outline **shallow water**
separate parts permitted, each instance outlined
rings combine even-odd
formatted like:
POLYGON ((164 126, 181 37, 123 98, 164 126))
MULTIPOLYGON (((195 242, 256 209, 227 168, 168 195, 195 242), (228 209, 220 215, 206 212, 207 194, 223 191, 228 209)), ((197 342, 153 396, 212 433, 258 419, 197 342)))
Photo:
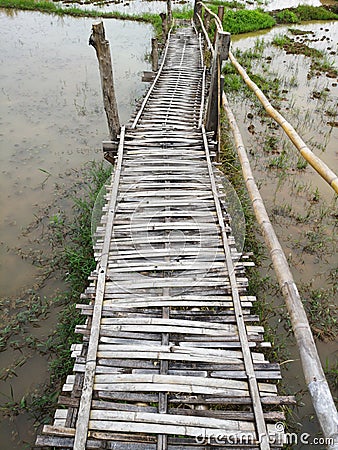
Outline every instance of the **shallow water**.
MULTIPOLYGON (((1 320, 5 320, 18 311, 18 299, 22 299, 20 305, 24 310, 26 290, 32 288, 40 269, 33 266, 30 259, 21 258, 19 252, 39 251, 39 238, 35 243, 31 235, 24 237, 22 232, 44 208, 53 205, 50 214, 55 213, 67 203, 67 198, 59 198, 77 179, 77 172, 88 160, 102 160, 101 141, 108 138, 107 126, 103 109, 99 74, 95 51, 88 43, 92 23, 90 19, 59 18, 38 13, 20 12, 8 15, 3 10, 0 14, 0 25, 2 32, 0 63, 0 143, 1 147, 0 160, 1 173, 0 182, 1 232, 0 257, 1 320)), ((142 71, 150 68, 144 57, 149 50, 152 30, 148 25, 112 20, 105 22, 106 34, 111 43, 118 103, 121 123, 128 121, 136 100, 141 98, 146 87, 141 81, 142 71)), ((25 347, 15 351, 13 342, 6 351, 0 353, 1 368, 12 367, 25 360, 22 366, 15 369, 16 375, 0 382, 1 404, 11 400, 11 389, 15 400, 19 400, 48 379, 46 356, 25 347)), ((20 415, 11 420, 2 420, 0 424, 0 441, 2 450, 22 449, 24 441, 32 442, 34 434, 33 422, 25 415, 20 415)), ((27 333, 43 341, 55 327, 58 309, 53 309, 50 315, 34 327, 28 326, 27 333)), ((43 289, 37 287, 39 295, 48 296, 65 287, 61 281, 49 280, 43 289)), ((21 340, 14 336, 11 341, 21 340)))
MULTIPOLYGON (((73 3, 66 0, 63 0, 63 5, 67 7, 75 6, 80 9, 95 10, 103 12, 108 12, 112 11, 121 13, 132 14, 155 13, 167 12, 167 4, 166 0, 130 0, 96 1, 91 2, 87 1, 75 0, 73 3)), ((185 7, 191 7, 193 3, 193 0, 172 0, 172 9, 181 9, 185 7)))
MULTIPOLYGON (((88 45, 92 19, 58 18, 37 13, 23 12, 7 15, 3 11, 0 15, 0 24, 3 32, 0 77, 1 84, 0 97, 1 125, 0 134, 1 151, 0 204, 1 208, 0 281, 2 297, 8 299, 1 305, 2 319, 15 312, 18 297, 24 299, 24 291, 32 287, 39 270, 18 254, 18 248, 38 250, 40 243, 23 236, 22 229, 31 223, 44 205, 55 205, 52 214, 63 206, 69 207, 66 199, 57 196, 72 186, 77 177, 76 170, 90 159, 102 160, 101 141, 109 138, 102 104, 98 68, 94 49, 88 45), (55 183, 61 187, 55 190, 55 183)), ((319 144, 314 149, 333 168, 337 167, 337 128, 329 129, 322 111, 337 103, 337 88, 331 85, 334 80, 321 77, 308 81, 306 77, 310 61, 302 56, 286 55, 278 49, 268 49, 274 57, 269 67, 277 73, 282 68, 283 83, 290 93, 288 100, 283 103, 283 114, 299 122, 301 134, 319 144), (324 101, 310 98, 312 91, 330 87, 330 96, 324 101), (306 108, 310 110, 313 121, 307 126, 306 108), (324 153, 318 146, 327 139, 324 153), (291 79, 297 77, 297 85, 291 86, 291 79)), ((136 100, 141 97, 146 85, 141 82, 141 71, 150 69, 144 55, 150 51, 151 27, 135 23, 110 20, 105 22, 107 37, 111 44, 121 123, 128 121, 136 100)), ((301 211, 307 207, 308 196, 298 198, 293 187, 294 183, 310 185, 306 193, 318 188, 325 201, 329 201, 332 195, 330 189, 309 168, 303 173, 288 173, 291 179, 277 187, 280 180, 278 172, 266 172, 259 151, 262 141, 256 142, 248 131, 249 121, 246 114, 252 110, 248 103, 234 105, 247 145, 257 157, 253 159, 256 175, 269 211, 294 197, 296 206, 301 211)), ((14 398, 18 400, 48 378, 46 357, 30 349, 19 351, 10 346, 8 351, 0 353, 1 367, 9 367, 24 358, 26 362, 16 369, 16 375, 0 383, 1 402, 10 399, 12 386, 14 398)), ((287 252, 296 263, 295 278, 299 281, 313 280, 317 286, 325 286, 325 274, 336 262, 334 255, 324 260, 303 253, 293 245, 294 236, 301 238, 302 230, 285 217, 273 213, 276 229, 287 252)), ((24 443, 34 441, 33 420, 26 415, 20 415, 11 420, 2 420, 0 424, 1 449, 9 450, 23 449, 24 443)), ((319 40, 310 44, 326 49, 331 46, 337 49, 337 23, 317 23, 297 26, 298 28, 314 30, 319 40)), ((293 361, 284 365, 291 393, 304 387, 296 350, 290 349, 293 361)), ((253 46, 257 36, 271 41, 273 35, 287 31, 285 27, 235 38, 233 47, 247 48, 253 46)), ((57 307, 38 327, 31 327, 26 331, 44 340, 56 324, 57 307)), ((316 432, 319 427, 303 417, 313 413, 308 397, 303 397, 307 407, 299 409, 299 419, 306 431, 316 432)), ((319 348, 324 364, 327 356, 334 361, 336 345, 319 343, 319 348)), ((61 281, 51 280, 39 293, 47 296, 64 287, 61 281)), ((261 129, 260 121, 254 121, 258 137, 261 129)))
MULTIPOLYGON (((333 203, 334 193, 324 180, 308 166, 305 170, 297 170, 298 152, 292 145, 286 145, 287 140, 281 130, 268 127, 269 122, 259 116, 249 100, 238 101, 230 97, 230 101, 251 159, 254 175, 277 234, 291 265, 292 272, 298 285, 311 284, 314 289, 330 287, 329 272, 337 266, 337 241, 333 238, 336 234, 337 203, 333 203), (287 157, 284 169, 268 168, 272 160, 280 155, 284 149, 287 157), (306 238, 309 232, 315 237, 311 251, 305 249, 306 238), (305 216, 307 213, 311 219, 303 223, 295 221, 295 217, 305 216), (266 138, 275 138, 273 147, 266 138)), ((337 144, 338 138, 338 129, 328 123, 336 120, 335 116, 329 116, 328 113, 337 114, 338 97, 337 78, 329 78, 323 74, 308 78, 310 59, 302 55, 286 54, 284 50, 269 45, 264 50, 263 57, 253 64, 253 73, 259 73, 272 81, 276 78, 280 79, 284 98, 279 103, 278 109, 300 134, 312 151, 320 157, 333 171, 337 172, 338 162, 337 144), (316 99, 315 93, 325 94, 316 99)), ((276 335, 284 336, 288 351, 287 361, 283 366, 283 374, 289 393, 302 392, 303 406, 295 409, 294 416, 295 422, 299 422, 302 432, 315 436, 319 431, 310 399, 306 392, 299 356, 293 337, 285 335, 284 324, 278 315, 271 319, 271 325, 276 331, 276 335)), ((305 40, 306 45, 331 53, 330 61, 338 67, 337 50, 338 22, 317 22, 298 25, 291 27, 314 33, 297 37, 291 36, 298 41, 305 40)), ((245 50, 254 48, 257 39, 267 43, 271 42, 274 36, 288 33, 288 27, 277 27, 272 30, 238 36, 232 40, 233 52, 237 49, 245 50)), ((323 366, 336 363, 338 355, 337 341, 325 343, 318 340, 317 345, 323 366)), ((268 298, 275 310, 280 310, 284 303, 278 295, 268 298)), ((271 277, 272 273, 266 262, 266 273, 271 277)), ((308 449, 307 445, 298 445, 293 448, 308 449)), ((337 300, 332 298, 331 303, 337 306, 337 300)))

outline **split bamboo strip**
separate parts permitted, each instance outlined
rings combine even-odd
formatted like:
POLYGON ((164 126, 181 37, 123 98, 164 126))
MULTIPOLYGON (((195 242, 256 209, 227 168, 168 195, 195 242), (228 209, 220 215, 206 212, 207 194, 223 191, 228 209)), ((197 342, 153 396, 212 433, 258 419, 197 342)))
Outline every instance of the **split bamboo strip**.
POLYGON ((250 78, 243 67, 239 63, 230 50, 229 54, 229 58, 232 63, 248 86, 255 94, 269 115, 279 124, 307 162, 311 165, 334 190, 338 194, 338 176, 318 157, 311 151, 290 123, 273 107, 264 94, 250 78))
POLYGON ((324 373, 321 364, 307 317, 284 252, 279 242, 269 218, 252 173, 249 161, 237 123, 231 110, 225 94, 223 92, 223 106, 232 130, 244 178, 253 206, 256 218, 261 228, 266 244, 269 248, 274 267, 286 304, 299 350, 305 378, 317 416, 323 431, 325 438, 331 438, 335 443, 328 448, 338 449, 338 414, 324 373))

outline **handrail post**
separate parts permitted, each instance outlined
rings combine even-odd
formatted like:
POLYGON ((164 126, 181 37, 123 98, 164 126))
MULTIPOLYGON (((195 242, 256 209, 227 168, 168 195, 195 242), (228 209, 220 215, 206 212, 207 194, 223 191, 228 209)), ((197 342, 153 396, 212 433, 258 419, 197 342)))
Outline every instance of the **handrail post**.
POLYGON ((216 139, 217 136, 220 112, 221 100, 220 79, 222 62, 228 58, 230 45, 230 33, 216 30, 216 36, 215 49, 211 69, 211 78, 206 120, 206 131, 214 131, 216 139))
POLYGON ((162 38, 163 42, 165 42, 167 38, 168 32, 168 25, 167 14, 162 12, 162 13, 159 14, 161 18, 162 22, 162 38))
POLYGON ((103 22, 92 24, 92 33, 89 40, 89 44, 95 48, 99 64, 99 68, 101 79, 101 83, 103 95, 104 106, 106 114, 110 136, 112 141, 116 141, 118 135, 121 129, 115 93, 114 84, 112 65, 109 42, 105 38, 105 31, 103 22))
POLYGON ((195 0, 194 5, 194 10, 193 19, 196 25, 200 24, 199 23, 197 16, 198 15, 202 16, 201 15, 202 9, 202 5, 200 1, 201 0, 195 0))
POLYGON ((152 42, 151 58, 152 62, 152 71, 157 73, 158 69, 159 56, 158 49, 158 42, 157 38, 152 38, 151 42, 152 42))
POLYGON ((172 7, 171 0, 167 0, 167 13, 168 25, 169 29, 171 28, 172 24, 172 7))

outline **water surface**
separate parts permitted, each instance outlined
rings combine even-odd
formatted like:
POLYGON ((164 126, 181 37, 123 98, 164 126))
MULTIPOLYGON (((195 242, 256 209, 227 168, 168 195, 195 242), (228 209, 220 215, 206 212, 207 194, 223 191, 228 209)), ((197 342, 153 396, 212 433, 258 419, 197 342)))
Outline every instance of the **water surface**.
MULTIPOLYGON (((45 211, 52 216, 71 204, 66 194, 73 195, 75 182, 79 184, 78 171, 88 160, 102 160, 101 141, 108 139, 108 134, 102 99, 99 74, 95 51, 88 43, 92 23, 91 19, 60 18, 33 12, 12 12, 8 15, 1 10, 0 23, 2 34, 0 61, 0 143, 1 147, 0 160, 1 173, 0 182, 0 231, 1 235, 0 258, 1 322, 5 323, 8 318, 25 309, 26 293, 37 285, 36 279, 40 271, 25 254, 48 251, 39 235, 24 235, 23 230, 45 211)), ((146 87, 141 81, 142 71, 150 69, 145 57, 149 50, 152 31, 151 26, 135 23, 110 20, 105 22, 106 34, 111 44, 118 103, 121 122, 127 122, 135 106, 135 101, 141 98, 146 87)), ((30 334, 43 342, 55 327, 58 309, 54 309, 48 317, 33 326, 25 324, 26 332, 12 337, 6 351, 0 353, 0 369, 15 368, 15 374, 0 383, 0 404, 13 400, 18 401, 48 380, 48 358, 21 343, 30 334)), ((1 450, 23 449, 24 442, 33 442, 35 432, 32 419, 25 415, 19 415, 10 420, 1 420, 0 427, 1 450)), ((36 286, 37 294, 51 296, 58 290, 66 288, 61 280, 50 279, 43 288, 36 286)))

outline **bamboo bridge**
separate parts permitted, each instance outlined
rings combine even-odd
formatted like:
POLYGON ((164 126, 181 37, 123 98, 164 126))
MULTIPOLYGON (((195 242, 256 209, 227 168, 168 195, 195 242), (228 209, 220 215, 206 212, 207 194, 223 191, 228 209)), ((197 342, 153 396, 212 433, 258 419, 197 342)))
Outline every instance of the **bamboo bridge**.
MULTIPOLYGON (((232 235, 231 220, 227 211, 227 199, 222 190, 222 180, 215 161, 217 144, 212 126, 218 119, 217 113, 210 113, 211 127, 205 129, 204 112, 211 104, 206 105, 207 91, 212 92, 214 80, 208 75, 203 58, 203 41, 193 24, 170 31, 157 74, 134 120, 119 133, 115 166, 107 194, 101 223, 97 230, 95 252, 97 267, 90 277, 90 283, 78 308, 87 319, 84 325, 77 326, 77 331, 83 335, 83 343, 73 345, 74 369, 65 382, 52 425, 46 425, 35 443, 40 447, 86 449, 151 450, 200 450, 208 448, 267 449, 284 447, 283 405, 294 403, 294 398, 280 395, 277 384, 281 377, 279 365, 266 360, 263 349, 270 344, 264 341, 264 329, 251 309, 257 297, 248 295, 245 267, 251 264, 247 256, 241 254, 232 235)), ((229 51, 228 39, 222 40, 220 54, 229 51)))

